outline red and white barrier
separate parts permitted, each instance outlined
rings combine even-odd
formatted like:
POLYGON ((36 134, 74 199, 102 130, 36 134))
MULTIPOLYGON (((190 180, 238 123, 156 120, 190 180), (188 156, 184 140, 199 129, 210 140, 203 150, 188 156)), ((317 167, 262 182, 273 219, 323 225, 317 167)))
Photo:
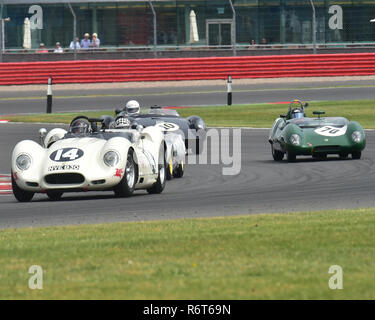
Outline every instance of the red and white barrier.
POLYGON ((230 75, 235 79, 244 78, 266 78, 344 76, 375 75, 375 53, 356 53, 354 54, 336 54, 265 56, 228 57, 190 58, 162 59, 110 60, 75 61, 0 63, 0 85, 31 84, 45 84, 51 75, 55 83, 84 83, 107 82, 156 81, 161 81, 225 79, 230 75))

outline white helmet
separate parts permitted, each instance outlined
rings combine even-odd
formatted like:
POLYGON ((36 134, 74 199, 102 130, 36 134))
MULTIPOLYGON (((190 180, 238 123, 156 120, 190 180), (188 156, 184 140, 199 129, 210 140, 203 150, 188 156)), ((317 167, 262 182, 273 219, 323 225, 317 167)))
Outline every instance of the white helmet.
POLYGON ((139 103, 135 100, 131 100, 127 102, 125 108, 126 112, 128 115, 139 114, 140 112, 140 107, 139 103))

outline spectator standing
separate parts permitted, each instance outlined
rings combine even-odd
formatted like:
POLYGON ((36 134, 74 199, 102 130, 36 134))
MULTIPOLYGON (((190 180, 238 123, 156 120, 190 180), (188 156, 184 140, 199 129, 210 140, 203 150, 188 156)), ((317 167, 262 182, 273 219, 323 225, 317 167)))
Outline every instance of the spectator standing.
POLYGON ((93 33, 92 35, 92 39, 90 47, 93 48, 99 48, 100 46, 100 39, 98 37, 97 33, 93 33))
POLYGON ((80 46, 83 49, 89 49, 91 45, 91 40, 89 39, 89 35, 90 34, 86 33, 85 32, 84 37, 81 41, 80 46))
POLYGON ((56 45, 54 52, 55 53, 63 53, 64 51, 62 47, 61 46, 60 42, 57 42, 56 45))
POLYGON ((81 49, 80 42, 79 44, 79 39, 77 36, 72 42, 71 40, 70 47, 69 45, 70 49, 74 50, 74 49, 78 50, 81 49))

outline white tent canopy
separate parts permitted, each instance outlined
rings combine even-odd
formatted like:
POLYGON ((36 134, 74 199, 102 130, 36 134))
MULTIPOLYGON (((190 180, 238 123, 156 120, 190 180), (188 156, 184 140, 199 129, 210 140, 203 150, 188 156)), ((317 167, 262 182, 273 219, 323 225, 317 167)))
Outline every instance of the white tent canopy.
POLYGON ((23 48, 27 50, 30 50, 31 48, 31 33, 30 20, 27 18, 25 18, 24 23, 24 31, 23 44, 23 48))
POLYGON ((191 10, 190 15, 190 44, 195 43, 199 41, 198 29, 197 24, 196 15, 194 11, 195 10, 191 10))

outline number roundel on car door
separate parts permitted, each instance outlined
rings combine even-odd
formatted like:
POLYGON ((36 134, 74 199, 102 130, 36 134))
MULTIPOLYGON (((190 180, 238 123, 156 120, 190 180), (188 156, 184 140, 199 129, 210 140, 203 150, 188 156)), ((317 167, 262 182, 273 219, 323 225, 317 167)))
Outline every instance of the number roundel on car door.
POLYGON ((345 134, 347 130, 347 126, 345 126, 341 128, 329 126, 327 125, 328 126, 324 126, 315 130, 315 134, 316 133, 323 136, 334 137, 341 136, 345 134))
POLYGON ((164 131, 169 131, 167 132, 173 131, 177 131, 179 128, 180 127, 176 124, 168 122, 160 122, 156 124, 157 127, 164 131))
POLYGON ((75 148, 63 148, 65 149, 60 149, 55 151, 50 155, 50 159, 53 161, 58 162, 64 162, 73 161, 78 159, 82 157, 84 153, 81 149, 75 148))

